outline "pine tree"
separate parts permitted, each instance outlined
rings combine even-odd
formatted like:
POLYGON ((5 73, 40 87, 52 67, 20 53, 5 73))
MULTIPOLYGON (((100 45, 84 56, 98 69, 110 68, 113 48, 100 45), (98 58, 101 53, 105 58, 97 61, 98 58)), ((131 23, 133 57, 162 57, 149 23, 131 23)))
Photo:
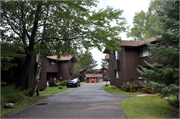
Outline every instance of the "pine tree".
POLYGON ((178 82, 179 80, 179 33, 179 1, 174 0, 176 1, 159 1, 157 2, 160 7, 155 11, 158 16, 158 18, 156 24, 158 25, 159 29, 154 28, 152 27, 151 29, 154 34, 156 38, 157 43, 154 44, 146 43, 151 51, 156 53, 155 54, 155 55, 150 57, 152 61, 156 62, 153 64, 145 63, 151 68, 149 69, 145 68, 141 66, 139 67, 143 70, 138 70, 138 71, 143 77, 151 82, 160 92, 161 97, 163 97, 167 96, 171 94, 177 95, 177 99, 178 98, 179 86, 178 82))

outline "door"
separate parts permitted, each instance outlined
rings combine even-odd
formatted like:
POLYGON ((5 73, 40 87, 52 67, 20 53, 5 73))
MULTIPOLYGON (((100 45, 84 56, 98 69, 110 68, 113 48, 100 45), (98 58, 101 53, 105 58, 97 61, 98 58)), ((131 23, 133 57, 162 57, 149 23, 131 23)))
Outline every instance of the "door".
POLYGON ((97 83, 97 78, 94 78, 94 83, 97 83))
POLYGON ((89 79, 89 83, 92 83, 92 81, 90 77, 89 79))
POLYGON ((94 78, 92 78, 92 83, 94 83, 94 78))

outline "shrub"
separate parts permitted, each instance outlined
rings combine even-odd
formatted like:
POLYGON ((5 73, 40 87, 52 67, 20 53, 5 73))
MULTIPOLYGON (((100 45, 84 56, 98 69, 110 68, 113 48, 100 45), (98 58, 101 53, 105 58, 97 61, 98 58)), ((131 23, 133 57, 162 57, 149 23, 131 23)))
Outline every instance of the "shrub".
POLYGON ((87 83, 87 80, 84 82, 87 83))
POLYGON ((146 84, 144 84, 143 87, 145 88, 142 88, 142 92, 147 93, 153 94, 156 93, 156 90, 154 86, 150 83, 146 84))
POLYGON ((1 90, 1 101, 4 102, 9 102, 14 103, 18 101, 20 99, 24 99, 25 97, 26 96, 22 94, 24 93, 22 92, 13 85, 9 85, 11 86, 2 87, 1 90))
POLYGON ((59 79, 56 83, 55 81, 55 86, 60 86, 60 82, 59 79))
POLYGON ((60 86, 66 86, 66 85, 68 81, 66 80, 64 80, 60 82, 60 86))
POLYGON ((130 82, 128 81, 127 83, 123 82, 123 86, 122 84, 121 89, 127 92, 135 92, 136 90, 134 89, 138 86, 136 84, 135 86, 135 82, 130 82))

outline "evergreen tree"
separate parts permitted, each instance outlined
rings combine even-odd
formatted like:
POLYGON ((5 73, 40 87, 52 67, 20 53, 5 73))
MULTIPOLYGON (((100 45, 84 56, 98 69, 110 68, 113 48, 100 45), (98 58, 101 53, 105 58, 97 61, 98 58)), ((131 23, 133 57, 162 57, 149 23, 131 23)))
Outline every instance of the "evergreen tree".
POLYGON ((101 61, 101 66, 104 67, 108 67, 109 64, 107 60, 102 58, 101 61))
POLYGON ((91 52, 87 50, 87 52, 86 50, 84 54, 83 52, 78 58, 78 61, 79 62, 75 63, 74 68, 75 66, 75 73, 74 73, 77 77, 79 75, 80 69, 86 69, 87 70, 92 69, 96 67, 98 65, 96 60, 94 60, 94 59, 91 52))
POLYGON ((179 82, 178 84, 179 78, 179 28, 179 1, 159 1, 157 2, 160 7, 155 11, 158 16, 158 18, 156 24, 157 24, 159 29, 157 29, 153 27, 151 28, 153 33, 154 33, 154 36, 157 36, 156 39, 157 42, 154 44, 146 43, 151 51, 155 53, 155 55, 149 58, 156 63, 150 64, 146 62, 146 64, 151 68, 149 69, 145 68, 141 66, 139 67, 143 70, 138 70, 138 71, 143 77, 151 82, 160 92, 161 97, 163 97, 167 96, 171 94, 177 95, 177 99, 178 98, 179 86, 179 82))

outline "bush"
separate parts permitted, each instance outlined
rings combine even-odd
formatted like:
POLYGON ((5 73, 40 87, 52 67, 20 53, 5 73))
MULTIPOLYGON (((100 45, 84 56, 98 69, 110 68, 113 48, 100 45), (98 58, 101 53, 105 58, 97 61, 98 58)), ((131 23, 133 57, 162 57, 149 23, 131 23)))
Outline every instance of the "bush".
POLYGON ((84 82, 87 83, 87 80, 84 82))
POLYGON ((13 85, 9 85, 11 86, 2 87, 1 90, 1 101, 6 103, 9 102, 14 103, 18 101, 20 99, 24 99, 25 97, 26 96, 22 93, 24 92, 22 92, 13 85))
POLYGON ((55 86, 60 86, 60 82, 59 79, 56 83, 55 81, 55 86))
POLYGON ((60 86, 66 86, 66 85, 68 81, 66 80, 64 80, 60 82, 60 86))
POLYGON ((143 87, 145 88, 142 88, 142 92, 147 93, 153 94, 156 93, 156 90, 154 86, 150 83, 146 84, 144 84, 143 87))
POLYGON ((130 82, 128 81, 127 83, 123 82, 123 86, 122 84, 121 89, 127 92, 135 92, 136 90, 134 89, 138 86, 136 84, 135 86, 135 82, 130 82))

